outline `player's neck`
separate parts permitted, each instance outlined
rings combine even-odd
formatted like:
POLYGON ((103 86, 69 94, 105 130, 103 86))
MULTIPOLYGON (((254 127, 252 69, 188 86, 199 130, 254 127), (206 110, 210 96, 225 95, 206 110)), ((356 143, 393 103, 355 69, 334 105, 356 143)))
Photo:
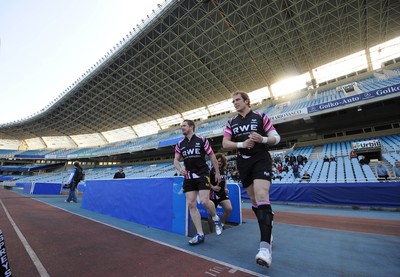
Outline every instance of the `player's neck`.
POLYGON ((189 133, 191 134, 187 134, 185 137, 190 141, 194 134, 195 133, 189 133))
POLYGON ((243 117, 244 117, 251 111, 250 107, 246 106, 246 108, 241 111, 238 112, 238 114, 242 116, 243 117))

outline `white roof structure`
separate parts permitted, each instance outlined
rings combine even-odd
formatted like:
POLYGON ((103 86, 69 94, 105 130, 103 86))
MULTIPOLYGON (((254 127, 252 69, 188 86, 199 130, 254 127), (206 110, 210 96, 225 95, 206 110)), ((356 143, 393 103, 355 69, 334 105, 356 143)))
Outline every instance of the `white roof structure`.
POLYGON ((165 2, 154 15, 141 26, 137 26, 109 53, 44 109, 39 113, 25 119, 0 125, 0 140, 6 141, 15 140, 28 142, 34 140, 45 147, 51 148, 52 144, 76 147, 98 145, 134 138, 152 132, 148 123, 157 130, 180 122, 183 117, 202 118, 212 110, 218 111, 222 109, 214 103, 226 105, 231 93, 238 90, 249 92, 268 87, 281 80, 285 75, 310 73, 310 79, 319 80, 314 69, 350 54, 363 51, 366 61, 366 70, 373 70, 370 48, 400 36, 400 1, 390 0, 365 1, 357 0, 336 1, 326 0, 263 1, 257 0, 238 0, 204 1, 184 0, 165 2), (196 115, 189 111, 198 110, 196 115))

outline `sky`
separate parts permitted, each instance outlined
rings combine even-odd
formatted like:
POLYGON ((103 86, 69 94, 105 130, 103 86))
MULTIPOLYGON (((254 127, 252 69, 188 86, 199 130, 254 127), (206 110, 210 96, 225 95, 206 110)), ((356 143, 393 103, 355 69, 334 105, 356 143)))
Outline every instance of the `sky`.
POLYGON ((0 118, 0 123, 6 123, 25 118, 41 110, 62 93, 87 70, 98 61, 132 30, 157 8, 157 4, 165 4, 164 0, 55 0, 0 0, 0 118))

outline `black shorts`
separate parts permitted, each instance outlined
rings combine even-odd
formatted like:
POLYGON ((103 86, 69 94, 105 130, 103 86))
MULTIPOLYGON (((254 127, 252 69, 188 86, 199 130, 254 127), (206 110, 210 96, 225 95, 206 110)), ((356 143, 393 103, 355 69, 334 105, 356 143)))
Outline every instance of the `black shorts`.
POLYGON ((217 192, 217 191, 210 190, 210 199, 214 204, 216 208, 219 204, 220 203, 225 200, 229 200, 229 196, 226 194, 225 189, 226 188, 221 188, 221 190, 217 192))
POLYGON ((209 199, 214 203, 215 207, 216 208, 222 201, 229 200, 229 196, 225 194, 223 196, 218 198, 217 197, 213 197, 209 199))
POLYGON ((270 157, 265 154, 259 154, 251 157, 247 159, 245 159, 238 155, 237 161, 237 165, 242 183, 243 187, 246 188, 252 184, 255 179, 267 180, 271 182, 272 170, 272 161, 270 157))
POLYGON ((210 190, 210 180, 208 176, 201 176, 203 177, 192 179, 185 179, 183 185, 183 190, 185 193, 190 191, 209 190, 210 190))

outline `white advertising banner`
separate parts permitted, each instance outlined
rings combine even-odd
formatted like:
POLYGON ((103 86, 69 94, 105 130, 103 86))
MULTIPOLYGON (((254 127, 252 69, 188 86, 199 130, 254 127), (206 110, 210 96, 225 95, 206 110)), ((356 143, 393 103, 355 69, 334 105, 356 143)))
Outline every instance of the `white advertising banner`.
POLYGON ((281 121, 285 121, 289 119, 293 119, 294 117, 298 117, 303 115, 308 114, 307 109, 308 108, 301 108, 303 109, 298 109, 296 110, 278 114, 276 115, 269 116, 270 120, 274 122, 273 123, 281 121))
POLYGON ((380 140, 376 139, 372 140, 371 140, 356 142, 352 142, 352 148, 353 150, 368 149, 374 149, 381 148, 381 145, 380 140))

